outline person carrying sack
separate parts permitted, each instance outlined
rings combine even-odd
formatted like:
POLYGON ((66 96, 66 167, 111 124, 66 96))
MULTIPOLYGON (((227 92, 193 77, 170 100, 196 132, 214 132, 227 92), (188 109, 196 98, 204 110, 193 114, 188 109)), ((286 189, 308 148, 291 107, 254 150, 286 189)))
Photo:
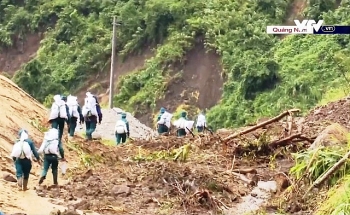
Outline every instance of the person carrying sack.
POLYGON ((206 122, 206 118, 204 114, 202 113, 204 112, 200 112, 197 118, 196 128, 197 128, 198 133, 200 133, 204 132, 204 128, 207 126, 206 122))
POLYGON ((51 127, 59 130, 59 140, 61 141, 63 134, 65 122, 68 120, 68 115, 66 105, 64 101, 62 99, 60 95, 55 95, 54 98, 54 102, 52 105, 49 120, 50 124, 51 122, 51 127))
POLYGON ((122 113, 122 115, 121 119, 116 122, 115 129, 115 133, 117 145, 121 144, 119 143, 124 143, 126 142, 126 138, 129 137, 130 133, 129 128, 129 124, 126 118, 126 113, 122 113))
POLYGON ((100 106, 95 96, 94 96, 89 92, 86 93, 85 103, 82 109, 82 114, 84 117, 84 119, 86 127, 86 136, 87 140, 92 140, 92 134, 96 129, 97 123, 97 121, 100 125, 102 121, 102 114, 100 106))
POLYGON ((12 151, 11 156, 14 162, 16 170, 17 183, 20 190, 26 191, 29 188, 27 187, 30 173, 32 166, 32 152, 38 162, 41 163, 40 157, 39 156, 35 148, 33 141, 29 139, 29 137, 27 131, 23 129, 21 129, 18 133, 20 137, 18 141, 14 144, 12 151))
POLYGON ((181 116, 178 120, 174 122, 175 127, 176 125, 177 131, 177 136, 180 137, 186 136, 187 132, 186 131, 186 122, 188 121, 187 118, 187 113, 183 111, 182 113, 181 111, 181 116))
POLYGON ((42 153, 44 154, 44 160, 43 169, 40 180, 39 181, 39 185, 41 185, 46 178, 47 173, 50 167, 51 167, 53 176, 53 181, 54 185, 58 185, 58 156, 61 155, 61 161, 66 161, 64 157, 63 149, 59 150, 60 141, 59 140, 59 132, 56 128, 52 128, 47 132, 45 134, 44 139, 42 144, 39 150, 38 151, 39 154, 42 153))
POLYGON ((69 112, 70 117, 68 125, 68 130, 70 138, 71 137, 75 136, 74 135, 77 124, 78 119, 79 117, 80 122, 79 122, 80 124, 84 123, 84 117, 83 117, 81 108, 78 103, 77 98, 77 97, 69 95, 67 98, 67 104, 69 112))
POLYGON ((165 112, 165 108, 161 107, 163 108, 160 108, 160 112, 157 118, 157 128, 158 134, 160 134, 168 132, 168 128, 165 126, 165 122, 161 123, 160 122, 162 116, 165 112))
POLYGON ((168 133, 170 129, 171 125, 171 119, 173 115, 168 112, 163 108, 161 108, 160 111, 160 113, 157 119, 158 133, 158 134, 162 135, 160 134, 168 133))

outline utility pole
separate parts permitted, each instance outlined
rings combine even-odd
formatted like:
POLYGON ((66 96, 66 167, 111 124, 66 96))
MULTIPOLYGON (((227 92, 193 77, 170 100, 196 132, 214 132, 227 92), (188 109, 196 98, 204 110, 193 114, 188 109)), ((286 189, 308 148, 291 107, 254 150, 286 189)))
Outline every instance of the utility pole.
POLYGON ((113 28, 112 45, 111 61, 110 76, 110 83, 109 100, 109 108, 113 109, 113 105, 114 89, 114 73, 115 57, 116 39, 116 25, 117 25, 116 21, 116 17, 113 17, 113 28))

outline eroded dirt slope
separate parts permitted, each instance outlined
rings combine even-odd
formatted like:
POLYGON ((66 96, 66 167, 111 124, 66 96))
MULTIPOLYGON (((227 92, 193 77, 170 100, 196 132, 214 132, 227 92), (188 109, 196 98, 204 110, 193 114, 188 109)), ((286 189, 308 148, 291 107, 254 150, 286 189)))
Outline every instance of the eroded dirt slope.
POLYGON ((40 141, 43 135, 35 125, 39 125, 43 121, 47 115, 47 112, 44 106, 39 103, 33 98, 10 80, 4 76, 0 76, 0 113, 2 117, 0 119, 0 127, 1 131, 0 138, 0 144, 2 152, 6 153, 10 151, 13 142, 16 138, 18 132, 20 128, 24 128, 29 131, 30 136, 37 142, 40 141))
MULTIPOLYGON (((224 79, 222 76, 222 69, 220 63, 220 57, 216 54, 212 52, 207 52, 201 39, 198 39, 197 43, 194 48, 187 53, 185 57, 185 62, 183 66, 175 66, 172 76, 176 76, 178 72, 182 75, 170 82, 165 93, 165 97, 156 103, 157 108, 164 107, 171 112, 175 111, 178 106, 185 104, 195 108, 203 109, 210 108, 216 105, 221 98, 224 79)), ((135 116, 143 123, 151 127, 152 127, 153 117, 151 111, 147 114, 139 114, 135 116)), ((188 117, 194 117, 193 115, 188 117)))
POLYGON ((29 61, 33 58, 35 57, 36 53, 39 48, 40 44, 40 42, 43 36, 40 34, 31 34, 26 36, 27 37, 23 40, 18 40, 20 39, 15 40, 14 46, 10 48, 1 48, 0 51, 0 75, 2 71, 3 72, 7 73, 11 78, 15 73, 21 66, 29 61))
MULTIPOLYGON (((11 152, 13 144, 17 137, 18 132, 20 128, 25 128, 29 133, 31 138, 35 141, 36 145, 42 140, 43 134, 40 130, 40 126, 47 116, 47 112, 45 108, 11 81, 4 76, 0 76, 0 115, 2 116, 0 119, 0 128, 1 132, 0 137, 0 165, 1 169, 0 173, 1 177, 0 186, 0 208, 4 209, 8 212, 19 212, 24 209, 28 212, 32 212, 32 205, 28 202, 36 202, 41 205, 45 206, 41 212, 42 213, 48 214, 50 209, 52 210, 54 206, 44 199, 37 199, 34 191, 32 190, 25 193, 17 191, 15 183, 4 180, 5 176, 14 176, 14 168, 12 160, 9 156, 11 152)), ((37 178, 38 174, 40 170, 37 164, 33 164, 33 176, 32 174, 29 186, 33 186, 34 182, 37 178)))

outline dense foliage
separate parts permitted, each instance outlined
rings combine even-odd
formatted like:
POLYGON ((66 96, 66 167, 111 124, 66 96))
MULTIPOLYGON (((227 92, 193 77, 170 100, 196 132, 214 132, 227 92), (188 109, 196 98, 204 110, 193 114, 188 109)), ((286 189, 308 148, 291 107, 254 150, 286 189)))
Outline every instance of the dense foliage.
MULTIPOLYGON (((11 46, 14 41, 22 39, 31 32, 46 32, 36 57, 25 65, 14 78, 19 85, 42 102, 50 94, 76 90, 90 75, 104 69, 110 55, 110 45, 112 16, 116 15, 121 24, 118 28, 118 48, 122 56, 141 49, 147 44, 159 43, 156 49, 156 55, 147 61, 145 69, 125 76, 118 85, 120 92, 114 99, 125 108, 140 111, 154 106, 157 99, 163 96, 163 92, 171 78, 169 74, 169 65, 180 62, 185 53, 194 45, 195 39, 199 36, 205 37, 205 44, 208 49, 213 49, 221 56, 224 73, 229 77, 225 85, 222 101, 208 113, 208 117, 213 125, 235 126, 243 124, 261 115, 267 116, 289 107, 309 108, 320 100, 327 89, 345 84, 343 76, 348 74, 345 63, 349 44, 349 36, 344 35, 330 36, 289 36, 282 40, 275 36, 266 34, 266 25, 281 24, 287 17, 292 0, 209 0, 204 2, 199 0, 104 0, 100 1, 54 0, 50 1, 38 0, 19 1, 15 0, 2 0, 0 7, 0 42, 2 47, 11 46)), ((344 0, 341 7, 335 10, 335 2, 330 0, 310 0, 306 13, 307 17, 317 20, 323 19, 330 24, 350 24, 350 0, 344 0)))

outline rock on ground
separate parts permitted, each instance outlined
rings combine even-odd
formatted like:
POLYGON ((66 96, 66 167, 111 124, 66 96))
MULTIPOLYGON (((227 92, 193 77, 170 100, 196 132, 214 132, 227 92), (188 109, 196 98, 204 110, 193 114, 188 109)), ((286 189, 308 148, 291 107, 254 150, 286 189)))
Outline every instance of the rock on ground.
MULTIPOLYGON (((102 109, 103 119, 101 125, 97 125, 97 127, 96 131, 94 135, 102 138, 105 139, 115 140, 114 129, 117 119, 121 119, 121 114, 123 110, 119 108, 114 108, 112 109, 102 109)), ((157 135, 156 131, 143 124, 129 113, 127 113, 127 120, 129 121, 130 133, 130 137, 134 139, 147 139, 153 136, 157 135)))
POLYGON ((318 136, 310 147, 310 149, 314 149, 319 147, 322 146, 341 145, 346 144, 348 140, 347 133, 348 135, 348 130, 337 122, 326 127, 318 136))

